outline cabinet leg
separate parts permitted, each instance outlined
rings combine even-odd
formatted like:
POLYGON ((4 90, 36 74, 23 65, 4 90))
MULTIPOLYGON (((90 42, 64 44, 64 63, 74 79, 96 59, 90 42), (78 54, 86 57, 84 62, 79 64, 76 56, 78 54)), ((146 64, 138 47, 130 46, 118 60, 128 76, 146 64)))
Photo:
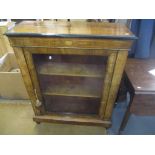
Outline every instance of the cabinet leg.
POLYGON ((118 134, 122 134, 121 133, 124 129, 129 119, 130 115, 130 108, 133 101, 134 95, 134 93, 133 93, 131 94, 130 95, 130 101, 128 106, 127 107, 123 120, 119 129, 118 134))
POLYGON ((129 119, 130 115, 130 107, 127 107, 127 111, 126 109, 125 115, 122 122, 118 132, 119 136, 124 129, 129 119))

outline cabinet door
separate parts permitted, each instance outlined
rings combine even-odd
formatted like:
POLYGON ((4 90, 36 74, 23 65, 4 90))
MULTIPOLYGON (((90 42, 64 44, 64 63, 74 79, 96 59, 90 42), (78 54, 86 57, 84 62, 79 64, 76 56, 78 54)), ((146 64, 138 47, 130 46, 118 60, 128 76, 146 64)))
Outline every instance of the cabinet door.
POLYGON ((88 49, 90 50, 82 49, 59 49, 25 48, 24 53, 27 63, 32 79, 34 88, 37 98, 44 107, 46 113, 50 114, 54 113, 61 114, 87 115, 94 115, 103 118, 109 93, 115 63, 117 54, 118 53, 114 51, 100 50, 88 49))

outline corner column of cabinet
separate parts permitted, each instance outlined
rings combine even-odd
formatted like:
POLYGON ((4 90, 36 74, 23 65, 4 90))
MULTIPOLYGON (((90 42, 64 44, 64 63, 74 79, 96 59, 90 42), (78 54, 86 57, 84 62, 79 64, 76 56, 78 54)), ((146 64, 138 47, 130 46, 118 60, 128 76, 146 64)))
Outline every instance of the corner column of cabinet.
POLYGON ((113 77, 112 76, 111 84, 109 92, 107 101, 104 115, 104 120, 109 120, 111 119, 113 107, 117 96, 118 91, 122 76, 125 66, 128 54, 128 51, 126 50, 120 50, 122 51, 118 51, 116 61, 114 68, 113 77))
POLYGON ((36 96, 34 92, 34 88, 31 77, 29 71, 26 60, 24 54, 23 49, 19 47, 13 47, 17 60, 18 63, 20 68, 23 79, 24 82, 29 96, 30 98, 31 103, 34 111, 35 115, 41 115, 41 111, 40 109, 36 107, 36 100, 37 100, 36 96))

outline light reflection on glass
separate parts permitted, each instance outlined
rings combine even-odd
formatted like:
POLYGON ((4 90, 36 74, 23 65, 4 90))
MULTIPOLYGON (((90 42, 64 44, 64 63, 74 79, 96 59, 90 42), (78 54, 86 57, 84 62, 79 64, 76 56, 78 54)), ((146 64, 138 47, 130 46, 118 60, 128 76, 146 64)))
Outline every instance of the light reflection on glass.
POLYGON ((53 59, 52 58, 52 56, 49 56, 49 60, 53 59))
POLYGON ((155 76, 155 69, 153 69, 149 71, 148 72, 154 76, 155 76))
POLYGON ((139 86, 136 87, 139 89, 141 89, 141 87, 139 86))

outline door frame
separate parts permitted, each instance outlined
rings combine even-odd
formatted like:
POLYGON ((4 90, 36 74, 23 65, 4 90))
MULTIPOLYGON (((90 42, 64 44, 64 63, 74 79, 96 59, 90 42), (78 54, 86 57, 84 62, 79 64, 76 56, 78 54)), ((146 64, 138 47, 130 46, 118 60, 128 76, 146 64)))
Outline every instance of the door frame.
POLYGON ((28 68, 31 78, 34 90, 33 90, 36 96, 42 104, 39 108, 39 109, 43 115, 46 114, 44 102, 40 87, 40 86, 34 63, 32 56, 34 54, 51 54, 70 55, 82 55, 107 56, 108 58, 107 62, 105 75, 103 85, 102 93, 99 111, 99 115, 98 113, 100 119, 104 120, 104 117, 106 109, 108 99, 110 91, 111 86, 111 82, 113 78, 113 75, 116 61, 118 52, 116 51, 118 50, 95 49, 91 48, 83 49, 82 50, 86 50, 88 52, 83 52, 80 48, 73 49, 71 48, 55 48, 29 47, 24 47, 23 49, 25 58, 27 63, 28 68))

